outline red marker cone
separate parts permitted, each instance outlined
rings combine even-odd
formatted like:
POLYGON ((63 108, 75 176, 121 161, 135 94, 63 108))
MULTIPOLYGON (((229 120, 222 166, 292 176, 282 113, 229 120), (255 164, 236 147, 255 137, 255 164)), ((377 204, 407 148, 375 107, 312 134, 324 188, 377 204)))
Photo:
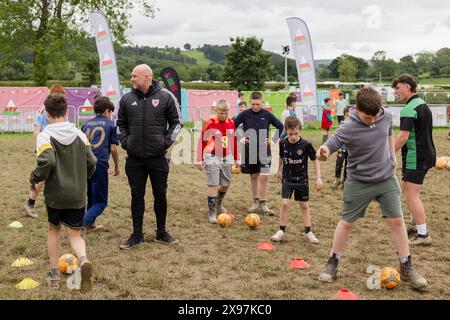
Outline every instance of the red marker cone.
POLYGON ((341 289, 334 295, 334 299, 341 300, 358 300, 358 296, 347 289, 341 289))
POLYGON ((271 243, 267 242, 263 242, 262 244, 258 246, 259 251, 260 250, 269 251, 273 249, 273 245, 271 243))
POLYGON ((303 269, 307 269, 311 266, 308 263, 301 258, 296 258, 295 260, 288 265, 288 267, 292 268, 303 269))

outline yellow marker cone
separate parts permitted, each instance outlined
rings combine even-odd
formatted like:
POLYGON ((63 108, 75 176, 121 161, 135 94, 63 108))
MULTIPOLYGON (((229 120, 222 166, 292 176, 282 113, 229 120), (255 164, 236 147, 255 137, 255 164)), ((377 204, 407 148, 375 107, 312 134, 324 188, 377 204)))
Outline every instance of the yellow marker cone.
POLYGON ((21 289, 27 290, 28 289, 33 289, 39 286, 39 282, 36 281, 30 278, 26 278, 24 279, 16 285, 16 288, 21 289))
POLYGON ((9 226, 9 227, 14 228, 22 228, 23 226, 24 225, 20 222, 18 221, 14 221, 10 223, 9 226))
POLYGON ((20 267, 29 266, 33 264, 33 262, 27 258, 21 257, 20 257, 13 262, 11 266, 14 267, 20 267))

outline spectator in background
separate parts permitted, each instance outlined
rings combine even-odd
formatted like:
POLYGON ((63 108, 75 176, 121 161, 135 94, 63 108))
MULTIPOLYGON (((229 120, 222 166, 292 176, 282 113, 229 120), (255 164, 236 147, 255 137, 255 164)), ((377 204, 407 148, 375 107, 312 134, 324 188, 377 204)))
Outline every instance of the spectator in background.
POLYGON ((240 102, 245 101, 243 100, 244 98, 244 93, 240 92, 238 92, 238 97, 235 108, 236 110, 235 114, 236 114, 237 117, 237 114, 241 112, 240 109, 240 105, 239 107, 240 102))
MULTIPOLYGON (((281 121, 283 125, 284 125, 287 118, 290 117, 297 117, 296 111, 296 105, 297 99, 295 95, 290 94, 287 98, 286 101, 286 109, 282 112, 281 117, 281 121)), ((287 130, 283 130, 283 132, 281 135, 281 139, 283 139, 287 136, 286 131, 287 130)))
POLYGON ((333 121, 331 111, 331 102, 330 98, 325 98, 324 103, 325 103, 322 107, 322 120, 321 127, 323 131, 323 143, 327 142, 328 137, 328 133, 330 129, 332 126, 333 121))
POLYGON ((339 94, 339 100, 336 100, 335 102, 336 110, 336 114, 339 126, 344 119, 344 111, 345 107, 349 105, 349 102, 343 98, 345 97, 341 91, 339 94))

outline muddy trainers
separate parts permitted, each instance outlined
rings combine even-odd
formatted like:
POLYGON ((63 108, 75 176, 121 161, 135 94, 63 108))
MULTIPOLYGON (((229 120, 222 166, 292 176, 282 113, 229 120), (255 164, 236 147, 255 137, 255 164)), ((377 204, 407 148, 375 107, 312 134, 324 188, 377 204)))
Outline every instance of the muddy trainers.
POLYGON ((24 207, 25 209, 26 215, 33 218, 38 218, 38 216, 35 210, 35 207, 30 205, 27 201, 24 207))
POLYGON ((337 277, 337 269, 339 261, 333 253, 333 256, 329 257, 329 258, 324 268, 320 274, 319 275, 319 281, 324 282, 333 282, 337 277))
POLYGON ((254 200, 252 205, 248 210, 249 213, 257 213, 258 210, 260 206, 259 200, 254 200))
POLYGON ((144 238, 142 234, 140 237, 139 237, 133 234, 129 237, 129 238, 125 243, 120 245, 120 249, 123 250, 127 250, 144 243, 144 238))
POLYGON ((261 202, 261 209, 263 214, 266 215, 273 216, 274 214, 273 210, 272 210, 269 208, 268 208, 266 203, 265 202, 261 202))
POLYGON ((93 271, 91 262, 88 260, 84 260, 86 261, 83 261, 80 267, 81 271, 80 293, 86 293, 92 290, 93 282, 93 271))
POLYGON ((217 222, 217 215, 215 211, 208 211, 208 215, 209 221, 211 224, 216 224, 217 222))
POLYGON ((413 238, 409 239, 409 245, 418 245, 427 246, 432 244, 432 239, 430 235, 428 234, 424 235, 416 234, 413 238))
POLYGON ((85 227, 85 231, 89 233, 89 232, 93 232, 98 231, 104 229, 104 226, 102 225, 97 225, 94 223, 90 224, 87 224, 85 227))
POLYGON ((280 242, 284 241, 285 237, 285 232, 281 229, 277 231, 271 238, 272 241, 276 242, 280 242))
POLYGON ((400 270, 401 280, 410 284, 413 288, 418 289, 422 289, 428 286, 427 280, 418 273, 412 265, 411 258, 409 255, 408 260, 408 261, 404 263, 400 263, 400 270))
POLYGON ((226 213, 229 211, 223 207, 220 203, 217 203, 217 208, 216 206, 217 214, 226 213))
POLYGON ((411 237, 416 235, 417 233, 417 229, 415 225, 409 225, 407 228, 407 233, 408 237, 411 237))
POLYGON ((168 232, 163 232, 165 233, 161 235, 157 233, 157 235, 155 241, 160 243, 172 245, 177 244, 179 241, 171 236, 168 232))
POLYGON ((340 186, 342 182, 341 182, 340 178, 336 178, 332 186, 332 189, 337 190, 339 186, 340 186))
POLYGON ((309 232, 305 234, 304 232, 304 236, 310 243, 317 244, 319 243, 319 239, 317 239, 315 235, 314 235, 312 231, 309 231, 309 232))
POLYGON ((52 275, 52 271, 48 272, 47 280, 49 288, 56 289, 58 289, 60 286, 60 276, 56 275, 52 275))

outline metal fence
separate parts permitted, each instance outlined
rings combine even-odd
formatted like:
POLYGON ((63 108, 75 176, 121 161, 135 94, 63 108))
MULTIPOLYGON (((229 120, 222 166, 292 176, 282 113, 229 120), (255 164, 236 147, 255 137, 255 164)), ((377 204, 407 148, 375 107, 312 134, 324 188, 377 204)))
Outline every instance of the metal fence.
MULTIPOLYGON (((0 133, 11 132, 23 133, 26 132, 33 132, 33 127, 39 109, 34 106, 21 106, 6 110, 0 115, 0 133)), ((74 123, 77 127, 81 127, 82 123, 95 116, 93 109, 82 106, 76 107, 68 105, 67 121, 74 123)), ((183 106, 189 109, 189 117, 184 117, 184 121, 202 122, 205 121, 215 114, 215 106, 183 106)), ((450 117, 450 106, 446 105, 430 104, 433 115, 434 126, 440 127, 449 125, 450 117)), ((322 106, 318 105, 309 106, 298 104, 297 109, 302 116, 304 122, 310 122, 321 121, 322 111, 322 106)), ((399 118, 400 110, 403 105, 389 105, 387 109, 393 113, 395 126, 399 126, 399 118)), ((285 105, 271 105, 269 110, 279 119, 281 119, 281 114, 285 109, 285 105)), ((236 111, 233 107, 230 113, 231 117, 236 115, 236 111)))

